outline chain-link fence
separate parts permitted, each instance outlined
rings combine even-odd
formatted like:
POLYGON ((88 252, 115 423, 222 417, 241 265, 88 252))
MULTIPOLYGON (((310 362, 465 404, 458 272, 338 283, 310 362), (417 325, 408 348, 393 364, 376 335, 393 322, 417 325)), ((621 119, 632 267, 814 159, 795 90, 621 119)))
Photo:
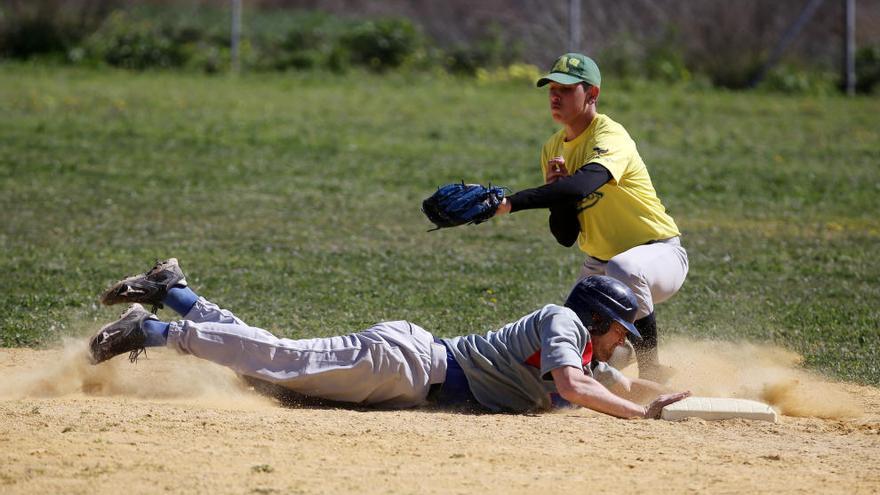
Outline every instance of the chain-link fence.
MULTIPOLYGON (((771 57, 784 34, 811 0, 700 0, 629 0, 622 2, 580 0, 580 42, 572 48, 570 38, 570 0, 445 0, 441 2, 428 0, 242 0, 241 56, 244 69, 300 69, 323 65, 337 68, 359 61, 383 67, 403 64, 393 49, 424 66, 442 66, 457 72, 472 73, 478 68, 524 61, 545 67, 559 54, 573 48, 596 57, 603 69, 622 77, 660 78, 672 81, 701 74, 715 84, 730 87, 746 87, 771 57), (399 19, 364 26, 363 19, 399 19)), ((118 31, 110 42, 124 45, 119 52, 143 50, 144 64, 132 63, 133 68, 151 64, 150 52, 160 64, 176 66, 195 55, 209 72, 229 69, 232 0, 197 1, 55 0, 8 0, 0 6, 0 55, 10 57, 57 52, 66 60, 89 56, 89 39, 97 30, 118 31), (153 44, 151 31, 163 30, 165 39, 153 44), (177 51, 164 45, 188 44, 177 51)), ((845 35, 844 0, 824 0, 782 53, 779 63, 790 70, 840 74, 845 35)), ((862 79, 870 79, 880 63, 880 1, 857 0, 856 35, 862 79)))

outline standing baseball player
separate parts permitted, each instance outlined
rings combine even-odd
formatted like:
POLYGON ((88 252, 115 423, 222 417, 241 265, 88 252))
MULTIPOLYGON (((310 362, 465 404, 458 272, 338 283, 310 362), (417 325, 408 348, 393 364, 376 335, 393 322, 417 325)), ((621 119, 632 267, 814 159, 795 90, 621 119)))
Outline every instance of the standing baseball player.
POLYGON ((104 304, 133 303, 120 319, 103 327, 90 341, 90 357, 93 365, 127 352, 133 362, 146 347, 165 346, 226 366, 242 375, 275 384, 305 396, 343 402, 386 407, 412 407, 432 402, 440 404, 470 404, 494 411, 525 411, 547 409, 558 403, 575 404, 621 418, 657 418, 665 405, 687 397, 688 392, 660 395, 661 385, 641 379, 629 379, 603 362, 627 337, 638 339, 638 330, 632 325, 637 309, 634 294, 614 278, 599 276, 585 278, 576 285, 563 306, 549 304, 494 332, 438 340, 416 324, 405 321, 384 322, 354 334, 327 338, 281 339, 264 330, 246 325, 240 318, 199 296, 188 287, 176 258, 161 262, 146 273, 120 280, 100 297, 104 304), (180 321, 162 322, 138 303, 166 305, 184 317, 180 321), (646 396, 657 397, 646 407, 624 397, 646 396))
POLYGON ((549 100, 552 117, 564 127, 546 141, 540 154, 545 186, 521 191, 505 199, 495 215, 501 215, 527 209, 546 208, 550 210, 550 230, 559 243, 569 248, 577 240, 580 248, 587 254, 579 278, 595 275, 607 275, 621 281, 633 291, 638 302, 635 325, 643 339, 632 341, 638 362, 640 377, 661 381, 668 371, 659 365, 657 354, 657 330, 653 306, 670 298, 682 285, 688 271, 687 253, 680 243, 678 227, 659 199, 634 141, 622 126, 597 110, 601 80, 599 69, 592 59, 580 53, 568 53, 558 58, 549 73, 537 82, 538 88, 549 84, 549 100))

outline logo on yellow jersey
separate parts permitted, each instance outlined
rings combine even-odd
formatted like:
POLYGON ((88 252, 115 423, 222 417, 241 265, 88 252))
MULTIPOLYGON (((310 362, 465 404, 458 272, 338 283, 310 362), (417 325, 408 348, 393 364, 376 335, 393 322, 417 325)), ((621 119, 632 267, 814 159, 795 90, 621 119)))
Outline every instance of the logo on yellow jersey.
POLYGON ((592 149, 593 153, 587 161, 588 162, 593 160, 600 159, 606 154, 610 151, 609 150, 597 146, 592 149))
POLYGON ((577 211, 579 213, 594 206, 601 200, 604 195, 602 192, 595 191, 582 200, 579 204, 577 211))

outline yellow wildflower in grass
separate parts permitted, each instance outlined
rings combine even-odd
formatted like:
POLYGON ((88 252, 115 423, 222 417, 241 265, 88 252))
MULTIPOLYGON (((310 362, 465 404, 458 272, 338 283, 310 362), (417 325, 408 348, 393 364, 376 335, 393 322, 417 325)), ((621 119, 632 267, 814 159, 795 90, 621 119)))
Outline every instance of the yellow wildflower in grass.
POLYGON ((539 68, 530 64, 516 63, 508 66, 491 69, 478 68, 476 72, 476 80, 481 83, 506 82, 515 82, 519 81, 533 83, 540 77, 541 72, 539 68))

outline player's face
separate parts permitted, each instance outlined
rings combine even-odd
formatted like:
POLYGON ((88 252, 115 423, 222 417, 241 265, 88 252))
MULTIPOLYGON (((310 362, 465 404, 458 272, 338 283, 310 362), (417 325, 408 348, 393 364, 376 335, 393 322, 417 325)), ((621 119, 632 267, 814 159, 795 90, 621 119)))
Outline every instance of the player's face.
POLYGON ((586 111, 587 105, 587 94, 582 84, 563 85, 552 81, 549 85, 549 99, 551 114, 554 120, 564 125, 573 122, 586 111))
POLYGON ((627 332, 626 328, 616 322, 613 322, 609 331, 602 335, 591 337, 593 341, 593 350, 596 357, 599 361, 607 362, 610 358, 613 352, 616 347, 625 343, 627 332))

